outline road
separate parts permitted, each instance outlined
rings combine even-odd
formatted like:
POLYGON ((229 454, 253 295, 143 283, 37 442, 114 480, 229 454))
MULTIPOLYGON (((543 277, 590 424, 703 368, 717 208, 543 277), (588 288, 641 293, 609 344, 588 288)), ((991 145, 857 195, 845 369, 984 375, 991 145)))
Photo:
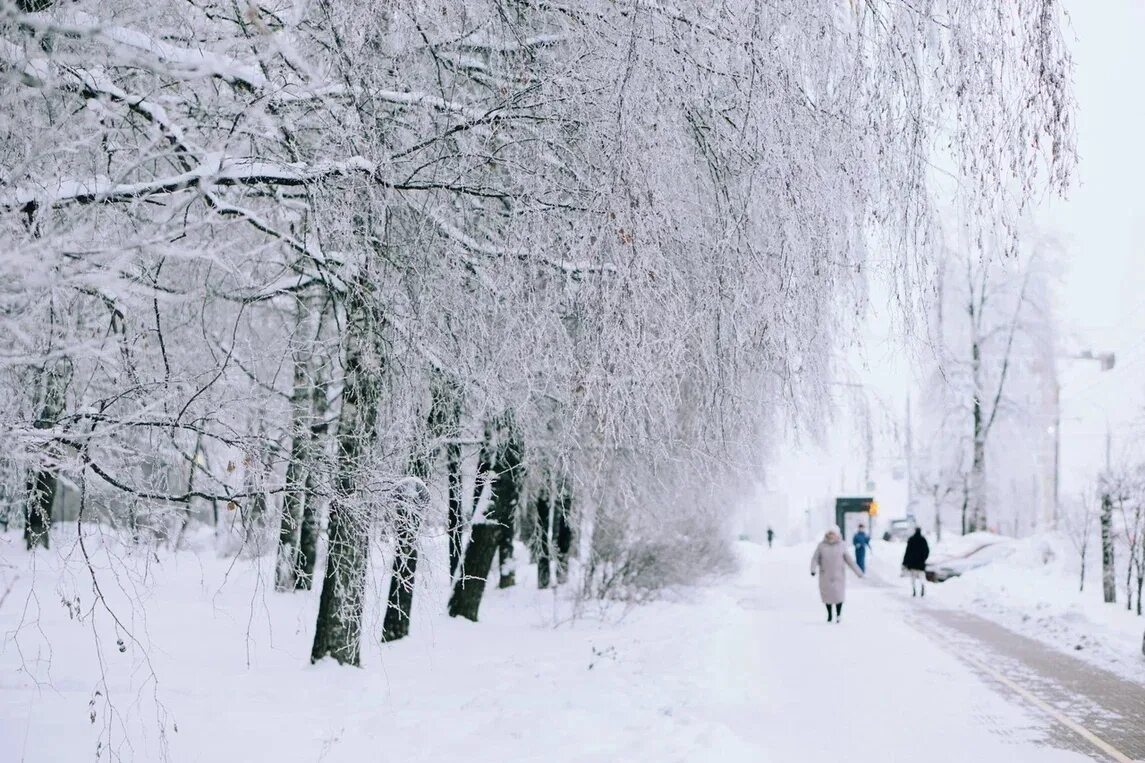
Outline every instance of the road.
MULTIPOLYGON (((757 614, 752 626, 760 629, 764 654, 782 654, 782 664, 766 666, 759 672, 779 686, 800 686, 799 691, 816 698, 815 714, 832 730, 805 759, 828 759, 840 753, 855 761, 904 759, 1037 761, 1145 761, 1145 688, 974 615, 941 607, 942 586, 929 586, 927 599, 912 599, 900 579, 851 581, 842 625, 828 625, 806 567, 811 548, 765 550, 744 573, 740 606, 757 614)), ((779 727, 806 745, 809 721, 802 711, 790 706, 778 712, 779 727)))
MULTIPOLYGON (((973 613, 932 606, 942 595, 941 585, 930 585, 931 599, 911 599, 906 621, 946 649, 995 690, 1040 713, 1049 721, 1047 745, 1057 749, 1074 751, 1098 761, 1145 761, 1145 686, 1095 666, 973 613)), ((898 596, 906 603, 905 586, 897 587, 874 575, 862 584, 898 596)), ((1005 737, 1006 729, 999 728, 997 732, 1005 737)))
POLYGON ((939 609, 920 609, 910 618, 913 625, 943 643, 978 674, 1001 691, 1033 706, 1053 720, 1051 745, 1059 748, 1081 752, 1097 760, 1119 762, 1145 760, 1145 687, 1117 676, 973 614, 939 609))

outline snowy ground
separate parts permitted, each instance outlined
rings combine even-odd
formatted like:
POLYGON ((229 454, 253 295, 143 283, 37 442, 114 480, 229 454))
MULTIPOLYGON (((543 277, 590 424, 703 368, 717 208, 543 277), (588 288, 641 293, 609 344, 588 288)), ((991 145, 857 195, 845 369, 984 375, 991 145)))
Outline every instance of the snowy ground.
MULTIPOLYGON (((1067 538, 1057 533, 1040 534, 1017 541, 984 532, 964 537, 957 537, 936 547, 931 558, 964 552, 985 542, 1005 544, 1013 550, 1009 557, 931 587, 928 605, 969 611, 1124 677, 1145 684, 1145 660, 1141 652, 1145 618, 1126 610, 1122 575, 1118 575, 1118 604, 1105 604, 1102 597, 1100 547, 1091 547, 1088 555, 1085 591, 1079 591, 1079 557, 1067 538)), ((874 561, 881 574, 890 581, 897 576, 904 545, 876 543, 874 561)))
MULTIPOLYGON (((622 619, 565 621, 566 603, 534 589, 528 570, 515 590, 489 592, 479 625, 443 617, 443 581, 432 578, 417 595, 413 637, 399 644, 364 646, 364 669, 306 664, 317 595, 278 595, 267 589, 269 565, 218 560, 208 553, 126 557, 133 574, 113 576, 104 550, 92 552, 105 596, 124 625, 117 629, 105 610, 89 616, 93 596, 75 547, 65 542, 31 561, 10 533, 0 537, 0 595, 12 586, 0 609, 0 748, 7 759, 26 761, 86 761, 110 750, 128 760, 157 760, 165 746, 172 760, 381 761, 741 761, 995 760, 1024 761, 1083 760, 1080 756, 1037 745, 1048 734, 1045 719, 990 690, 948 651, 908 625, 903 617, 912 600, 866 583, 853 584, 842 625, 827 625, 808 569, 809 547, 768 550, 741 543, 742 571, 734 580, 692 591, 686 597, 632 610, 622 619)), ((423 569, 441 569, 439 547, 424 556, 423 569)))

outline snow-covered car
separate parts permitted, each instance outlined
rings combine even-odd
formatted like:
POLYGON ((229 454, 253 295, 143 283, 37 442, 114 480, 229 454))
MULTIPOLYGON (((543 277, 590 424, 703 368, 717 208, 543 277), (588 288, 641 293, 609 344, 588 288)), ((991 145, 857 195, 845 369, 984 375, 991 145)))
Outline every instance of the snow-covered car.
POLYGON ((1014 553, 1013 547, 1009 543, 1000 542, 981 545, 966 553, 956 556, 930 562, 927 564, 925 574, 928 581, 935 582, 942 582, 950 578, 959 576, 970 570, 980 568, 1007 557, 1014 553))
POLYGON ((908 517, 892 520, 888 528, 884 533, 883 538, 884 541, 905 541, 913 534, 916 528, 916 523, 914 519, 908 517))

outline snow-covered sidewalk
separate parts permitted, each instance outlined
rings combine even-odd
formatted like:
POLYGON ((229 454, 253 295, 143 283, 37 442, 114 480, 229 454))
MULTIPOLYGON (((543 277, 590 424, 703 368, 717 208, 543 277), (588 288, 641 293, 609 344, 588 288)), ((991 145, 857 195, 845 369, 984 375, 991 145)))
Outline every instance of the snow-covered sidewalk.
MULTIPOLYGON (((306 665, 317 595, 284 596, 268 590, 267 567, 186 555, 151 562, 147 578, 120 581, 141 603, 120 605, 141 645, 126 640, 121 653, 114 626, 100 616, 98 653, 89 621, 73 619, 75 597, 90 607, 90 585, 70 562, 63 572, 58 550, 42 556, 34 573, 11 533, 4 537, 4 586, 20 575, 0 611, 0 748, 20 761, 93 760, 99 743, 128 760, 157 760, 165 743, 172 760, 381 761, 758 761, 973 760, 1052 761, 1085 759, 1037 744, 1048 738, 1047 720, 990 689, 950 653, 907 623, 909 602, 865 582, 852 582, 842 625, 827 624, 807 565, 811 549, 739 546, 744 568, 735 580, 689 592, 686 599, 634 609, 619 623, 587 619, 553 625, 564 604, 535 589, 526 570, 517 589, 489 592, 477 625, 442 616, 444 589, 431 575, 416 599, 413 637, 393 645, 367 644, 364 669, 306 665), (99 656, 106 667, 107 683, 101 686, 99 656), (166 742, 156 731, 167 720, 166 742)), ((442 561, 431 548, 423 563, 427 571, 442 561)))

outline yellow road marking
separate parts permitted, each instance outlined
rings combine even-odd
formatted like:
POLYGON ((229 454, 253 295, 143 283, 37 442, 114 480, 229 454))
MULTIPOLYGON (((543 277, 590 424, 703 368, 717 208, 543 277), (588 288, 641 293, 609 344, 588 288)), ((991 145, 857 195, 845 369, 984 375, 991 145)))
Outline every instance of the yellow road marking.
MULTIPOLYGON (((1135 761, 1109 743, 1099 737, 1055 708, 995 670, 982 660, 962 652, 957 652, 956 656, 967 661, 1041 710, 1058 722, 1109 756, 1118 763, 1135 763, 1135 761)), ((924 630, 929 630, 933 636, 940 636, 934 629, 922 625, 924 630)))

